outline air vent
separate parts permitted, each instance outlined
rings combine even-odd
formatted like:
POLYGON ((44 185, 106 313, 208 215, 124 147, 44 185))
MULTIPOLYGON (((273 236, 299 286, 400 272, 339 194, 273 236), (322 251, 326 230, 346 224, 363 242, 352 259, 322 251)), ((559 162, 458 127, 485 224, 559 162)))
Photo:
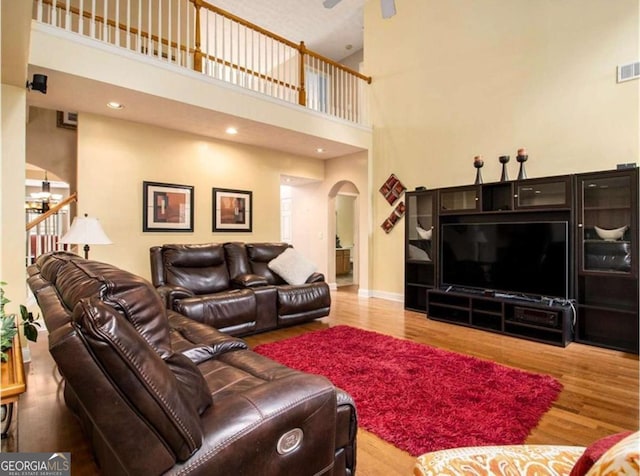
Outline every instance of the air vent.
POLYGON ((628 63, 630 64, 619 65, 617 68, 617 82, 622 82, 640 78, 640 62, 628 63))

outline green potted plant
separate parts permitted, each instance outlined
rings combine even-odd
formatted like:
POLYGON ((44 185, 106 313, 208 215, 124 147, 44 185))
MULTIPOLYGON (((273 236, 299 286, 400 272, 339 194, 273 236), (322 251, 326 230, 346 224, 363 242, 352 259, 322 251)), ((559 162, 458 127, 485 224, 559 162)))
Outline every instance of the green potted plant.
MULTIPOLYGON (((18 330, 15 320, 15 314, 5 314, 5 305, 11 301, 5 297, 4 287, 5 282, 0 282, 0 360, 4 363, 7 359, 7 355, 5 351, 11 348, 13 344, 13 340, 18 330)), ((20 304, 20 311, 24 335, 29 341, 37 342, 39 322, 36 322, 38 317, 34 318, 33 313, 27 311, 26 306, 20 304)))

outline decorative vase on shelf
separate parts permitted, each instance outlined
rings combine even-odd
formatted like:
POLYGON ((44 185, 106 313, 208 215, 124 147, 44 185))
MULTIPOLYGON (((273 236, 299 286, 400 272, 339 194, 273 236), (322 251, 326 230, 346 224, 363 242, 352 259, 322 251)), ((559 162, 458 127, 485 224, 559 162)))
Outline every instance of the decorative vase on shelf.
POLYGON ((528 158, 528 156, 525 148, 520 148, 517 152, 516 160, 519 162, 520 166, 518 176, 518 180, 523 180, 527 178, 527 177, 524 165, 528 158))
POLYGON ((505 156, 501 156, 499 157, 499 161, 502 165, 502 171, 500 181, 502 182, 507 181, 509 180, 506 165, 509 161, 510 160, 510 156, 506 155, 505 156))
POLYGON ((474 159, 473 164, 476 169, 476 173, 475 184, 482 184, 483 182, 482 176, 481 173, 481 168, 482 168, 484 164, 484 159, 483 161, 482 156, 479 155, 474 157, 474 159))

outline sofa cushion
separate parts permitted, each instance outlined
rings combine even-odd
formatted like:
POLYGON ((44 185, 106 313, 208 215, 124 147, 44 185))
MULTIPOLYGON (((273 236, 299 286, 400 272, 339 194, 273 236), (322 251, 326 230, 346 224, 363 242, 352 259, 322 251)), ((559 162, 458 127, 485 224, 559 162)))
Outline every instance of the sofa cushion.
POLYGON ((248 332, 255 328, 257 311, 255 294, 250 289, 236 289, 210 295, 177 300, 174 305, 175 311, 194 320, 231 334, 235 335, 248 332))
POLYGON ((55 287, 59 290, 61 300, 67 309, 72 310, 81 299, 95 296, 111 306, 128 320, 149 345, 161 356, 171 353, 170 340, 165 307, 159 295, 148 281, 138 276, 105 263, 86 260, 77 257, 58 271, 55 287))
POLYGON ((179 460, 185 460, 202 445, 202 431, 197 410, 207 403, 202 400, 203 393, 199 387, 207 385, 200 373, 186 357, 167 356, 171 365, 164 362, 125 319, 111 307, 96 298, 82 299, 74 309, 73 320, 106 373, 121 393, 163 438, 179 460))
POLYGON ((276 273, 285 280, 288 284, 295 285, 304 284, 311 274, 317 270, 317 266, 294 248, 288 248, 279 255, 268 263, 269 269, 276 273))
POLYGON ((470 474, 479 475, 505 476, 534 474, 539 475, 556 475, 567 474, 584 448, 575 446, 531 445, 506 445, 504 446, 483 446, 454 448, 426 453, 418 457, 415 464, 413 475, 418 476, 466 476, 470 474))
POLYGON ((582 476, 587 473, 598 459, 610 448, 623 439, 630 435, 633 433, 629 431, 606 436, 592 443, 584 452, 571 470, 570 476, 582 476))
POLYGON ((184 287, 197 295, 202 295, 214 293, 228 289, 230 286, 223 245, 219 244, 189 244, 185 245, 175 244, 163 245, 164 283, 167 285, 184 287))
MULTIPOLYGON (((106 263, 86 260, 66 252, 62 251, 42 255, 35 264, 41 268, 40 276, 54 285, 59 299, 60 310, 55 321, 46 319, 47 327, 51 330, 57 327, 66 320, 70 320, 72 311, 81 299, 97 296, 110 305, 127 319, 154 350, 161 355, 170 353, 171 347, 165 307, 159 295, 147 280, 106 263)), ((38 274, 33 274, 30 279, 36 281, 38 274)))
POLYGON ((640 473, 640 432, 636 431, 619 441, 610 448, 598 459, 587 473, 587 476, 639 475, 640 473))

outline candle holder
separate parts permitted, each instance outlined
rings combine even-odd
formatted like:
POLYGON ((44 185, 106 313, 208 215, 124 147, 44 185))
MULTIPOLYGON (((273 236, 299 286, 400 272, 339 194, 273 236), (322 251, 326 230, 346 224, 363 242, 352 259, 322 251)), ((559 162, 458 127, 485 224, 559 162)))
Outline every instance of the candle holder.
POLYGON ((501 156, 499 157, 499 161, 502 165, 502 171, 500 181, 502 182, 507 181, 509 180, 506 165, 509 161, 510 160, 510 156, 506 155, 505 156, 501 156))
POLYGON ((475 184, 482 184, 483 182, 482 176, 481 173, 481 169, 484 165, 484 161, 481 156, 476 156, 475 155, 473 164, 476 169, 476 173, 475 184))
POLYGON ((523 180, 527 178, 527 177, 524 164, 527 160, 528 156, 526 152, 526 149, 522 148, 518 149, 516 159, 520 165, 518 176, 518 180, 523 180))

